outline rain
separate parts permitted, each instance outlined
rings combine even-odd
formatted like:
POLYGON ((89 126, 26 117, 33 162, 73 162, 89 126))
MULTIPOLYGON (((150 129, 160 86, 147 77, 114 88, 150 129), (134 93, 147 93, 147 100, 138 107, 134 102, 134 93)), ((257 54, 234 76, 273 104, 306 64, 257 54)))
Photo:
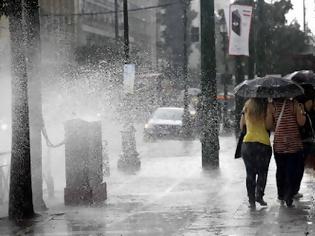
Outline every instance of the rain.
MULTIPOLYGON (((311 0, 296 1, 284 0, 44 0, 0 0, 0 235, 247 235, 313 235, 315 231, 315 154, 305 161, 305 170, 299 191, 303 196, 293 200, 294 208, 278 196, 277 162, 273 154, 270 162, 264 194, 265 206, 256 199, 255 208, 249 206, 244 158, 235 155, 241 131, 240 123, 245 102, 248 98, 261 98, 270 103, 280 98, 299 99, 311 91, 313 102, 315 95, 315 32, 313 14, 315 10, 315 2, 311 0)), ((275 130, 268 130, 272 147, 275 130)), ((312 145, 315 145, 315 135, 312 124, 312 145)))

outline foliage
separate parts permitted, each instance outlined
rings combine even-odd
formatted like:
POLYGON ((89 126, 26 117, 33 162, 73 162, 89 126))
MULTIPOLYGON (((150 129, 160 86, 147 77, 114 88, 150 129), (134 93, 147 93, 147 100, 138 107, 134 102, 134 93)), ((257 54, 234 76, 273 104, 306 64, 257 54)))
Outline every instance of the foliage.
MULTIPOLYGON (((289 24, 285 24, 287 23, 285 16, 292 8, 291 0, 281 0, 272 4, 265 4, 265 22, 258 22, 256 18, 256 25, 263 23, 266 43, 266 65, 266 72, 270 74, 273 73, 285 74, 290 72, 294 69, 294 65, 292 60, 292 56, 303 53, 306 49, 308 45, 309 39, 307 33, 300 31, 300 25, 295 21, 289 24)), ((257 37, 261 37, 259 34, 257 37)))
POLYGON ((0 0, 0 16, 5 15, 7 15, 8 2, 5 0, 0 0))
MULTIPOLYGON (((175 4, 169 5, 163 9, 159 16, 161 25, 163 30, 161 36, 161 40, 159 43, 159 57, 165 60, 167 64, 167 68, 171 69, 169 70, 165 76, 171 79, 176 79, 181 73, 182 66, 184 63, 184 25, 183 21, 184 13, 184 7, 187 2, 186 0, 180 0, 175 4)), ((197 13, 191 9, 190 5, 187 12, 187 52, 188 56, 192 51, 190 47, 192 45, 189 41, 189 34, 193 19, 196 19, 197 13)), ((173 1, 165 0, 159 0, 159 4, 165 4, 174 3, 173 1)))

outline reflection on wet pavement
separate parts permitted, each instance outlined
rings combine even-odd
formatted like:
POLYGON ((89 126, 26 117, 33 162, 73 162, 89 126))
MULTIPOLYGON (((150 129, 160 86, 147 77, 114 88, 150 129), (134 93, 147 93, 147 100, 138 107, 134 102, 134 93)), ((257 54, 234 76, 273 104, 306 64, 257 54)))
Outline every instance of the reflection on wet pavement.
MULTIPOLYGON (((314 176, 307 174, 303 180, 302 191, 304 196, 299 202, 295 202, 296 208, 289 209, 282 205, 276 200, 275 169, 274 161, 271 162, 265 198, 268 203, 267 207, 257 206, 257 210, 248 210, 245 183, 245 172, 242 160, 234 160, 232 153, 235 145, 235 138, 225 137, 221 139, 220 168, 211 170, 203 170, 201 166, 200 145, 198 141, 183 142, 179 141, 168 141, 145 144, 140 151, 142 165, 140 171, 131 175, 112 168, 110 176, 105 179, 108 185, 108 200, 100 206, 82 207, 64 207, 62 200, 62 191, 58 193, 56 199, 47 201, 50 208, 45 221, 38 223, 28 229, 29 235, 101 235, 112 236, 128 235, 132 236, 171 235, 181 236, 204 235, 302 235, 315 235, 314 204, 314 176)), ((4 228, 0 220, 0 229, 4 228)))

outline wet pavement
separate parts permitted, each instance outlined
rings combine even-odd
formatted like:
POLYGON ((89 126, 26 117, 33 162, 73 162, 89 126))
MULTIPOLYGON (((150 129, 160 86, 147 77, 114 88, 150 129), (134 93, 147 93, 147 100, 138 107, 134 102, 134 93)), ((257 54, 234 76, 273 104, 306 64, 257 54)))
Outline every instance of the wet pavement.
POLYGON ((141 159, 141 170, 132 174, 123 173, 117 170, 117 158, 111 158, 111 175, 106 180, 108 187, 108 200, 100 206, 80 207, 64 207, 63 202, 63 194, 61 190, 57 191, 54 199, 46 199, 49 210, 30 222, 23 222, 20 226, 11 224, 5 219, 0 219, 0 235, 97 235, 116 236, 127 235, 138 236, 164 235, 184 236, 207 235, 300 235, 315 235, 315 176, 311 173, 306 173, 302 183, 301 191, 305 196, 299 201, 295 201, 296 208, 288 208, 282 205, 276 199, 275 170, 274 159, 271 162, 265 198, 268 203, 267 207, 257 206, 256 211, 248 208, 245 185, 245 172, 242 160, 234 160, 235 137, 220 137, 220 168, 211 170, 202 170, 201 165, 200 141, 161 141, 138 145, 141 159))

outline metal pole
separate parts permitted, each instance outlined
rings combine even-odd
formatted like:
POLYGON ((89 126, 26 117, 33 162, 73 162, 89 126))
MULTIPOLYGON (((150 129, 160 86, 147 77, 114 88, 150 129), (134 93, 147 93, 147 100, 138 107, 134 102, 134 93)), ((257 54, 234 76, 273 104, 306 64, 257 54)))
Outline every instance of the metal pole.
MULTIPOLYGON (((223 46, 224 67, 223 84, 224 99, 223 108, 223 132, 227 133, 229 129, 228 120, 228 110, 227 105, 228 107, 227 101, 228 93, 228 89, 227 85, 228 81, 229 71, 227 57, 227 32, 225 31, 220 34, 222 34, 223 46)), ((224 22, 223 22, 224 24, 226 23, 224 22)))
POLYGON ((124 50, 125 60, 125 64, 128 64, 129 62, 129 30, 128 13, 128 4, 127 0, 123 0, 123 6, 124 24, 124 50))
POLYGON ((249 39, 249 49, 248 66, 248 79, 254 79, 255 77, 256 72, 255 69, 256 53, 255 44, 255 8, 254 0, 250 0, 249 3, 253 8, 253 12, 251 24, 250 30, 251 28, 249 39))
POLYGON ((35 217, 34 213, 32 191, 31 166, 30 144, 29 121, 28 85, 27 62, 25 52, 25 32, 23 27, 25 27, 25 22, 23 22, 23 14, 22 7, 23 1, 19 0, 8 1, 9 15, 9 28, 11 36, 11 52, 12 74, 11 88, 12 94, 12 139, 11 152, 10 175, 10 183, 9 198, 8 215, 10 220, 20 220, 35 217))
MULTIPOLYGON (((241 117, 241 113, 243 108, 244 103, 244 99, 241 98, 237 96, 235 98, 235 136, 238 137, 240 132, 240 128, 239 125, 241 117)), ((244 81, 245 77, 244 72, 244 64, 243 57, 241 56, 237 56, 235 59, 235 70, 236 68, 235 75, 235 83, 238 84, 244 81)))
POLYGON ((42 152, 41 131, 43 126, 42 109, 41 79, 40 76, 41 49, 39 7, 38 0, 24 0, 24 14, 26 23, 27 47, 26 53, 27 57, 27 68, 29 79, 28 77, 29 82, 28 86, 30 130, 31 156, 31 163, 33 194, 33 199, 35 210, 48 210, 43 199, 43 192, 42 188, 43 184, 42 173, 42 152))
POLYGON ((303 28, 304 34, 306 31, 306 13, 305 0, 303 0, 303 28))
POLYGON ((118 0, 115 0, 115 4, 114 2, 115 6, 115 38, 116 42, 118 42, 119 36, 119 26, 118 11, 118 0))
MULTIPOLYGON (((132 116, 129 111, 132 106, 132 98, 133 98, 132 94, 125 94, 123 100, 123 106, 125 107, 124 112, 124 120, 125 122, 122 133, 122 154, 118 162, 118 168, 124 170, 128 170, 134 171, 140 168, 141 163, 138 157, 138 153, 136 149, 135 129, 133 125, 132 116)), ((128 4, 127 0, 123 0, 123 4, 124 26, 124 47, 125 65, 130 64, 129 45, 129 34, 128 11, 128 4)))
POLYGON ((187 49, 188 51, 187 32, 187 11, 189 8, 190 4, 190 0, 184 0, 183 5, 183 33, 184 31, 183 38, 183 67, 184 87, 184 96, 183 101, 184 105, 183 124, 184 137, 188 139, 191 135, 191 131, 190 116, 189 110, 188 91, 188 56, 187 49))
MULTIPOLYGON (((255 46, 255 36, 253 28, 254 28, 256 22, 254 22, 255 18, 253 16, 250 35, 250 43, 249 41, 250 46, 249 51, 250 49, 250 55, 248 59, 248 78, 251 79, 255 77, 255 60, 256 56, 255 51, 256 53, 255 46)), ((245 77, 244 66, 245 64, 244 57, 238 55, 235 59, 235 83, 238 84, 244 81, 245 77)), ((235 136, 238 137, 240 130, 239 125, 242 111, 245 100, 237 96, 236 95, 235 102, 235 136)), ((257 59, 257 63, 262 66, 259 69, 260 75, 264 74, 265 66, 263 65, 265 56, 265 51, 263 46, 259 46, 257 41, 257 58, 258 56, 258 49, 259 51, 260 60, 257 59)), ((243 4, 248 4, 254 6, 254 0, 244 0, 240 2, 243 4)), ((259 35, 259 40, 260 45, 265 45, 263 35, 259 35)), ((257 8, 262 5, 264 4, 264 1, 258 0, 257 8)), ((261 17, 261 16, 261 12, 257 9, 258 14, 260 13, 257 17, 261 17)), ((257 24, 257 28, 261 30, 261 23, 259 27, 257 24)), ((258 22, 259 25, 259 19, 258 22)))
POLYGON ((202 165, 204 169, 210 166, 219 166, 219 149, 218 126, 218 108, 217 104, 216 71, 215 37, 215 31, 214 0, 200 0, 201 26, 201 79, 202 101, 202 133, 201 137, 202 149, 202 165))
POLYGON ((265 3, 264 0, 258 0, 257 5, 257 10, 256 8, 257 14, 257 19, 258 17, 256 28, 257 26, 257 34, 256 49, 257 71, 257 75, 261 77, 266 75, 266 53, 265 26, 265 12, 264 8, 265 3))

